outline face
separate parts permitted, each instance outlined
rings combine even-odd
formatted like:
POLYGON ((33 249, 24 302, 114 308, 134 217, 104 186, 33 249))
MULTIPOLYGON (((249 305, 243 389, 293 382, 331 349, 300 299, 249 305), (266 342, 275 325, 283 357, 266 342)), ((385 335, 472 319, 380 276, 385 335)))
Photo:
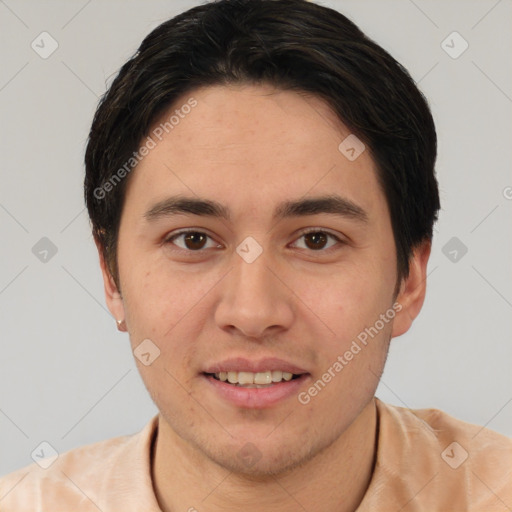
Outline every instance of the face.
POLYGON ((275 474, 307 461, 340 438, 372 399, 383 368, 391 336, 406 330, 407 305, 395 307, 396 255, 388 208, 368 149, 355 158, 338 146, 351 133, 320 99, 267 86, 211 86, 197 90, 173 105, 172 112, 193 97, 197 103, 146 155, 129 178, 118 238, 119 298, 105 272, 108 303, 115 318, 125 318, 133 351, 144 341, 145 364, 136 359, 142 378, 161 414, 162 429, 221 466, 240 473, 275 474))

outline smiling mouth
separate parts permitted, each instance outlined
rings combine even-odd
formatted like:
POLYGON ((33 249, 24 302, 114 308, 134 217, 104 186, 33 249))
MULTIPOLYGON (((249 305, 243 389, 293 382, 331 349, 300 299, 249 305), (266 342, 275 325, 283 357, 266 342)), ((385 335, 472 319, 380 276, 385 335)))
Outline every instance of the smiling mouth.
POLYGON ((236 387, 255 388, 267 388, 283 382, 288 382, 299 378, 307 374, 295 374, 278 370, 271 370, 273 371, 257 372, 257 373, 242 371, 238 372, 234 371, 213 373, 205 373, 203 374, 214 379, 236 387))

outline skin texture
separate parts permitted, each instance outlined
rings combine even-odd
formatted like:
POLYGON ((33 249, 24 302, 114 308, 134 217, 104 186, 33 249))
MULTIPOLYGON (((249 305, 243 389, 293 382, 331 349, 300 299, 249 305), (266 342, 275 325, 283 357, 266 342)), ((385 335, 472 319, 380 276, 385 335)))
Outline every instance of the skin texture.
POLYGON ((350 133, 321 99, 263 85, 206 87, 192 92, 168 110, 173 111, 193 95, 198 105, 144 158, 130 177, 119 231, 118 250, 119 291, 100 256, 108 305, 115 319, 124 319, 133 349, 148 338, 160 349, 160 356, 148 367, 135 359, 147 389, 161 413, 153 467, 154 489, 163 510, 253 510, 294 511, 302 505, 307 510, 355 511, 370 481, 375 452, 376 413, 373 397, 384 366, 391 338, 405 333, 423 305, 430 244, 426 242, 415 250, 408 279, 402 282, 396 298, 396 253, 388 208, 368 149, 351 162, 337 148, 350 133), (305 406, 294 395, 268 408, 253 409, 234 406, 215 393, 201 374, 207 365, 237 356, 253 360, 275 356, 302 368, 310 374, 300 391, 306 391, 351 345, 359 333, 376 322, 397 301, 402 310, 305 406), (272 221, 273 210, 279 202, 335 193, 359 205, 367 213, 367 222, 325 213, 272 221), (149 220, 144 215, 154 204, 176 194, 215 200, 231 210, 231 220, 184 214, 149 220), (248 235, 254 238, 264 251, 253 263, 246 263, 235 250, 248 235), (328 237, 318 250, 303 233, 306 227, 336 235, 343 243, 328 237), (186 227, 209 235, 201 244, 187 242, 183 236, 170 241, 168 237, 186 227), (250 464, 237 454, 249 441, 258 461, 250 464))

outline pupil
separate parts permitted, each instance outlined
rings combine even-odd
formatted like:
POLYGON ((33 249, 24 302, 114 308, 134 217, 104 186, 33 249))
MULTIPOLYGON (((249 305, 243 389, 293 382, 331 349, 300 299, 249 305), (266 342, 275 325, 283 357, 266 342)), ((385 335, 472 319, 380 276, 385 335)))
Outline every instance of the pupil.
POLYGON ((201 249, 204 244, 205 239, 206 237, 201 233, 190 233, 185 236, 185 240, 186 246, 190 249, 201 249))
POLYGON ((327 237, 325 233, 318 232, 316 233, 310 233, 306 235, 306 240, 310 240, 313 242, 312 247, 309 247, 309 244, 307 244, 309 248, 316 249, 317 249, 321 246, 322 246, 326 243, 327 237))

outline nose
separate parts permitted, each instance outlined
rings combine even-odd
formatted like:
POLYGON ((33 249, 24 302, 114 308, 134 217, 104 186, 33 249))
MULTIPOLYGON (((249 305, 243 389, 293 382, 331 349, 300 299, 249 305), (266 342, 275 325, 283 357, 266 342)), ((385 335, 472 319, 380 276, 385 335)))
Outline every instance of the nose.
POLYGON ((233 257, 234 267, 221 282, 221 298, 215 313, 215 321, 220 328, 241 334, 245 337, 258 338, 290 328, 294 319, 293 294, 285 284, 282 274, 274 263, 267 258, 265 251, 254 261, 249 263, 235 253, 233 257))

